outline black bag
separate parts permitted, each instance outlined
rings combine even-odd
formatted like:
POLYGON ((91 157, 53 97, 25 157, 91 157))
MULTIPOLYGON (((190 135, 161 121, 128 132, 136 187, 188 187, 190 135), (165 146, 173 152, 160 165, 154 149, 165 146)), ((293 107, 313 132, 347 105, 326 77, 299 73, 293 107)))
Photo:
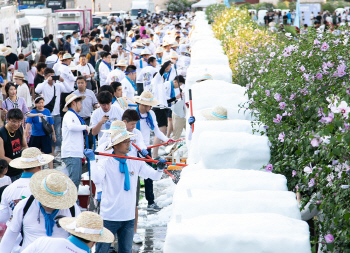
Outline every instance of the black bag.
MULTIPOLYGON (((49 123, 44 117, 41 117, 42 121, 43 129, 44 133, 49 136, 53 133, 52 125, 50 124, 49 123)), ((37 113, 40 113, 37 111, 36 109, 37 113)))
MULTIPOLYGON (((96 82, 92 76, 90 79, 90 82, 92 87, 92 91, 96 90, 97 88, 96 82)), ((91 74, 91 70, 88 62, 87 64, 90 72, 90 76, 91 74)))
POLYGON ((55 105, 56 98, 56 94, 55 85, 54 86, 54 93, 53 97, 50 102, 46 105, 43 107, 47 109, 52 113, 53 110, 55 105))

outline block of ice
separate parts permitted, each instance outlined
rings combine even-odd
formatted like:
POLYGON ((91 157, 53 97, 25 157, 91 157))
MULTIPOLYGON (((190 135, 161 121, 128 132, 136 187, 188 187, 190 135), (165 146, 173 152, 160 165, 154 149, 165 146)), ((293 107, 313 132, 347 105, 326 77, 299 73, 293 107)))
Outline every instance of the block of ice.
POLYGON ((243 96, 239 94, 235 93, 230 93, 218 96, 216 95, 212 95, 209 93, 205 93, 200 96, 196 96, 195 94, 192 94, 193 108, 195 110, 199 110, 214 107, 219 105, 225 107, 239 107, 239 105, 243 104, 248 101, 246 96, 243 96))
POLYGON ((209 170, 204 168, 202 164, 192 164, 182 169, 181 178, 175 190, 174 196, 179 192, 189 189, 221 190, 238 191, 251 191, 258 190, 281 191, 287 191, 287 181, 284 175, 271 173, 263 171, 250 170, 230 169, 209 170))
MULTIPOLYGON (((222 133, 226 132, 230 133, 235 132, 244 132, 249 134, 253 134, 253 133, 253 129, 256 130, 264 131, 264 128, 262 127, 259 128, 257 124, 254 124, 252 129, 252 122, 248 120, 240 120, 234 119, 236 120, 225 120, 221 121, 208 120, 196 121, 195 126, 195 130, 192 135, 191 146, 189 153, 188 159, 188 163, 198 163, 200 159, 200 150, 201 150, 199 146, 200 144, 199 140, 202 138, 201 133, 208 131, 218 131, 222 133)), ((259 136, 262 134, 256 132, 255 134, 259 136)))
POLYGON ((168 224, 166 240, 164 246, 164 253, 211 253, 215 252, 228 253, 311 253, 311 249, 309 239, 309 228, 306 222, 290 218, 276 214, 259 214, 238 214, 206 215, 182 221, 176 220, 172 221, 168 224))
POLYGON ((237 84, 234 84, 220 80, 208 80, 202 82, 193 84, 191 88, 192 90, 192 96, 195 97, 195 96, 200 97, 207 94, 211 94, 212 96, 217 95, 222 95, 231 93, 235 93, 240 95, 242 96, 246 96, 245 91, 246 93, 246 88, 241 86, 237 84))
POLYGON ((191 64, 198 65, 204 64, 208 65, 213 64, 218 64, 222 65, 229 64, 229 61, 227 56, 223 54, 217 54, 213 55, 209 54, 203 54, 203 53, 201 54, 196 56, 191 59, 191 64))
POLYGON ((296 199, 295 193, 286 191, 248 191, 244 192, 232 191, 202 190, 196 189, 190 190, 184 191, 177 191, 173 199, 173 219, 180 215, 182 219, 189 219, 203 215, 216 214, 234 214, 257 213, 272 213, 279 214, 296 219, 301 219, 300 211, 296 199))
POLYGON ((232 72, 229 66, 227 65, 193 65, 191 64, 187 71, 186 85, 186 89, 188 89, 198 80, 205 74, 209 73, 215 80, 222 80, 227 82, 232 83, 232 72))
POLYGON ((265 165, 267 165, 270 159, 270 151, 268 143, 268 138, 265 136, 252 135, 244 132, 236 132, 230 133, 226 132, 222 133, 217 131, 205 131, 201 133, 201 138, 199 139, 197 147, 200 154, 200 158, 207 169, 215 169, 238 168, 244 170, 260 170, 265 165), (224 158, 226 159, 219 159, 224 158))

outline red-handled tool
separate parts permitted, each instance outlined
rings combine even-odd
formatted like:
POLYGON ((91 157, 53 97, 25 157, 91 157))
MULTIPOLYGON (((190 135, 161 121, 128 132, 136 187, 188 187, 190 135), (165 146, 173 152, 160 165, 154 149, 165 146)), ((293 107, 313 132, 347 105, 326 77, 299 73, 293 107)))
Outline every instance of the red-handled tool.
MULTIPOLYGON (((167 141, 166 143, 159 144, 147 147, 147 149, 151 149, 152 148, 161 146, 165 145, 169 145, 167 141)), ((179 139, 173 142, 172 144, 178 142, 186 140, 184 139, 186 138, 183 138, 179 139)))

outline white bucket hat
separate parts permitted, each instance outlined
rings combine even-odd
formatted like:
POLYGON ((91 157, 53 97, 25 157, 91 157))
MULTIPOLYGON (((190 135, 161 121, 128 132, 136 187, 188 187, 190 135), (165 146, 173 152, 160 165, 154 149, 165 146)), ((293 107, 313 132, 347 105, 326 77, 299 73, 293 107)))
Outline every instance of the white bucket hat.
POLYGON ((128 65, 126 60, 124 59, 122 59, 119 61, 118 62, 115 66, 127 67, 128 65))
POLYGON ((62 228, 71 234, 80 238, 90 241, 94 242, 109 243, 113 242, 114 236, 112 232, 103 226, 103 220, 101 216, 95 213, 88 211, 80 213, 76 218, 70 217, 66 217, 59 219, 59 223, 62 228))
POLYGON ((75 58, 70 55, 72 54, 66 53, 65 53, 62 58, 62 61, 68 59, 73 59, 75 58))
POLYGON ((161 47, 158 47, 156 51, 156 53, 163 53, 164 51, 165 50, 161 47))
POLYGON ((135 102, 141 104, 149 106, 154 106, 159 104, 158 100, 154 99, 154 98, 153 94, 149 91, 143 91, 141 95, 142 96, 135 96, 134 98, 135 102))
POLYGON ((83 101, 85 98, 85 96, 84 95, 78 96, 75 94, 71 94, 67 96, 65 100, 66 102, 64 107, 62 111, 65 112, 69 111, 68 110, 68 105, 74 101, 75 100, 79 98, 82 98, 83 101))
POLYGON ((54 159, 54 156, 46 154, 42 154, 42 153, 39 149, 34 147, 29 147, 31 148, 24 149, 22 152, 21 157, 12 160, 9 164, 12 167, 18 169, 26 169, 33 168, 38 166, 42 166, 49 163, 50 162, 54 159))
POLYGON ((206 119, 211 120, 227 120, 227 109, 221 106, 216 106, 213 108, 205 109, 201 111, 202 114, 206 119))
POLYGON ((129 139, 132 137, 136 136, 136 135, 132 133, 127 131, 125 123, 122 121, 118 121, 120 122, 117 122, 118 127, 122 128, 124 127, 125 129, 117 129, 114 131, 110 132, 111 136, 110 136, 111 138, 110 143, 105 150, 107 150, 106 151, 110 149, 114 146, 124 141, 125 140, 129 139))
POLYGON ((50 208, 59 209, 67 209, 71 207, 76 203, 78 195, 77 192, 77 188, 71 179, 63 173, 59 171, 52 169, 47 169, 34 173, 30 181, 30 189, 35 199, 36 199, 43 205, 50 208))

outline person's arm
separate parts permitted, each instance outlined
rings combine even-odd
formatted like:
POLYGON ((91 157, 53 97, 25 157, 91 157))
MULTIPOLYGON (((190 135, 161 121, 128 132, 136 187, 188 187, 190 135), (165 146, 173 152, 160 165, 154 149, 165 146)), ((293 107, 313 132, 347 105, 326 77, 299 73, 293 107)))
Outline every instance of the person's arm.
POLYGON ((9 163, 13 160, 5 156, 4 143, 2 138, 0 136, 0 158, 5 160, 9 163))
POLYGON ((29 136, 29 131, 31 130, 32 126, 32 122, 30 120, 33 118, 28 118, 26 121, 26 126, 25 133, 26 131, 26 136, 29 136))
POLYGON ((168 142, 169 141, 169 137, 168 139, 163 133, 163 132, 160 131, 156 121, 156 117, 153 117, 154 128, 154 132, 157 137, 164 142, 168 142))
MULTIPOLYGON (((69 131, 77 132, 86 130, 89 128, 85 125, 81 125, 79 120, 79 124, 77 124, 73 121, 69 119, 70 120, 67 120, 66 124, 69 131)), ((67 114, 64 116, 68 116, 67 114)), ((70 118, 72 117, 70 116, 69 116, 70 118)), ((78 119, 77 120, 78 122, 78 119)))
POLYGON ((133 61, 133 52, 130 52, 129 65, 135 65, 133 61))
POLYGON ((0 221, 1 223, 5 223, 9 220, 11 216, 10 214, 8 205, 2 203, 0 206, 0 221))
POLYGON ((163 172, 162 170, 156 170, 151 167, 145 162, 141 161, 143 162, 138 162, 140 165, 140 169, 139 176, 140 176, 145 179, 151 179, 157 181, 161 179, 163 172))
POLYGON ((25 148, 29 148, 28 147, 26 139, 26 135, 27 137, 25 130, 24 132, 24 128, 22 132, 23 132, 23 134, 21 143, 22 147, 22 150, 27 149, 25 148))
POLYGON ((92 135, 98 135, 101 129, 102 125, 106 123, 109 119, 108 117, 104 116, 102 118, 97 124, 94 124, 94 118, 95 118, 93 113, 92 126, 93 126, 92 131, 92 135))
POLYGON ((7 228, 5 233, 1 241, 0 248, 0 252, 3 253, 11 253, 14 246, 15 246, 16 240, 19 234, 19 232, 14 232, 7 228))
POLYGON ((39 83, 36 87, 35 89, 35 93, 42 94, 42 92, 46 83, 47 83, 46 79, 43 83, 39 83))

